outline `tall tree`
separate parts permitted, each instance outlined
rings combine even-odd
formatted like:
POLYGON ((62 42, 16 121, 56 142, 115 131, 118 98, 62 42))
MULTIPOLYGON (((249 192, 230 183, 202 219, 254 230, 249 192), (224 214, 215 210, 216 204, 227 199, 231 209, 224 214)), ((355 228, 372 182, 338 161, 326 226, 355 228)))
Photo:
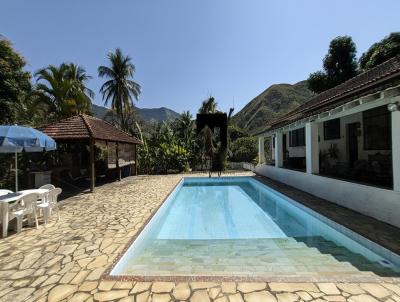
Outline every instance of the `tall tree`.
POLYGON ((29 97, 31 89, 31 74, 23 69, 25 67, 26 63, 23 57, 14 50, 11 43, 0 35, 0 124, 8 124, 25 122, 20 119, 24 113, 20 110, 24 108, 24 103, 29 97))
POLYGON ((111 108, 116 112, 120 119, 120 125, 123 130, 128 131, 127 115, 128 115, 133 106, 133 99, 138 100, 141 90, 140 85, 133 81, 132 78, 135 72, 135 67, 130 57, 123 55, 121 49, 117 48, 115 51, 108 54, 108 58, 110 62, 110 66, 99 66, 98 71, 99 77, 104 77, 108 79, 100 88, 106 107, 111 100, 111 108))
POLYGON ((38 102, 47 105, 52 113, 55 114, 54 119, 62 118, 81 113, 90 113, 91 107, 91 100, 94 94, 87 86, 87 82, 91 77, 87 75, 84 68, 71 63, 63 63, 59 66, 51 65, 36 72, 35 75, 37 80, 36 91, 38 98, 38 102))
POLYGON ((360 56, 359 62, 360 68, 364 71, 372 68, 384 62, 397 55, 400 55, 400 32, 394 32, 380 41, 374 44, 364 53, 360 56))
POLYGON ((217 102, 216 102, 214 97, 210 96, 209 98, 204 101, 203 101, 202 105, 199 110, 199 113, 205 114, 206 113, 216 113, 217 111, 217 102))
POLYGON ((317 93, 320 93, 333 87, 336 86, 357 75, 357 71, 356 48, 355 44, 350 36, 339 36, 331 41, 328 52, 323 61, 323 71, 318 71, 309 75, 308 82, 309 89, 317 93))

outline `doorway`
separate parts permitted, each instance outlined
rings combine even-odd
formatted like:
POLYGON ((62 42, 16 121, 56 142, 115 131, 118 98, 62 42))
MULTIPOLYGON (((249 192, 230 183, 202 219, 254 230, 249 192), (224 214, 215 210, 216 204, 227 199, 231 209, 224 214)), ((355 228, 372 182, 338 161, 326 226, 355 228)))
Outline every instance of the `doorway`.
POLYGON ((282 137, 282 142, 283 156, 283 160, 286 161, 287 159, 287 143, 286 134, 283 134, 282 137))
POLYGON ((354 163, 358 160, 358 134, 360 126, 360 123, 356 122, 358 123, 351 123, 347 125, 347 137, 348 155, 349 165, 351 168, 354 167, 354 163))

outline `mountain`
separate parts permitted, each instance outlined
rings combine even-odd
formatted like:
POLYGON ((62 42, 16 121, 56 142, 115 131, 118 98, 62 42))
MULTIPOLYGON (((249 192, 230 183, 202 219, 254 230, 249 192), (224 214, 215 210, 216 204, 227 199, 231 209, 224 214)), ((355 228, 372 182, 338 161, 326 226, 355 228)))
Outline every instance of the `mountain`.
POLYGON ((275 118, 284 114, 310 99, 314 95, 307 87, 306 81, 302 81, 295 84, 274 84, 253 99, 241 110, 237 114, 233 116, 232 121, 240 127, 248 130, 250 134, 255 134, 263 130, 268 122, 275 118))
MULTIPOLYGON (((161 122, 169 120, 173 120, 179 117, 178 113, 170 109, 164 107, 158 108, 141 108, 135 107, 137 113, 144 121, 148 123, 157 122, 161 122)), ((109 109, 105 107, 92 104, 92 111, 94 115, 99 118, 103 119, 109 110, 109 109)))

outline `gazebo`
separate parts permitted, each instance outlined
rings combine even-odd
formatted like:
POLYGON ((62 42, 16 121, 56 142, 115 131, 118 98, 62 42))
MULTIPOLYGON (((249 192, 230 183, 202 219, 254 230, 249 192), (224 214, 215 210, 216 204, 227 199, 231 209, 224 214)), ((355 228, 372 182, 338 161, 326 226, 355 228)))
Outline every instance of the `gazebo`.
MULTIPOLYGON (((83 144, 89 146, 89 154, 88 167, 90 178, 90 191, 94 190, 96 178, 95 163, 95 147, 103 150, 106 155, 107 168, 112 169, 116 168, 119 181, 121 178, 121 168, 130 165, 130 174, 137 174, 137 144, 141 144, 142 142, 107 122, 98 118, 84 114, 80 114, 75 116, 68 118, 46 126, 40 129, 45 133, 57 141, 57 145, 66 144, 83 144)), ((70 160, 72 165, 78 165, 74 160, 70 160)))

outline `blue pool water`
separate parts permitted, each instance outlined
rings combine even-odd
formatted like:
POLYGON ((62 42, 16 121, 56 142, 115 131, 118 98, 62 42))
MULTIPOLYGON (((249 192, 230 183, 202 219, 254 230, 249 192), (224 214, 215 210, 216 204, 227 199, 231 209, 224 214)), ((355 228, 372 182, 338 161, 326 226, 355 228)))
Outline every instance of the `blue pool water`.
POLYGON ((111 275, 238 275, 253 276, 314 275, 330 275, 335 274, 365 276, 398 276, 400 261, 398 256, 335 223, 249 177, 229 177, 227 178, 185 178, 177 187, 153 217, 112 271, 111 275))

